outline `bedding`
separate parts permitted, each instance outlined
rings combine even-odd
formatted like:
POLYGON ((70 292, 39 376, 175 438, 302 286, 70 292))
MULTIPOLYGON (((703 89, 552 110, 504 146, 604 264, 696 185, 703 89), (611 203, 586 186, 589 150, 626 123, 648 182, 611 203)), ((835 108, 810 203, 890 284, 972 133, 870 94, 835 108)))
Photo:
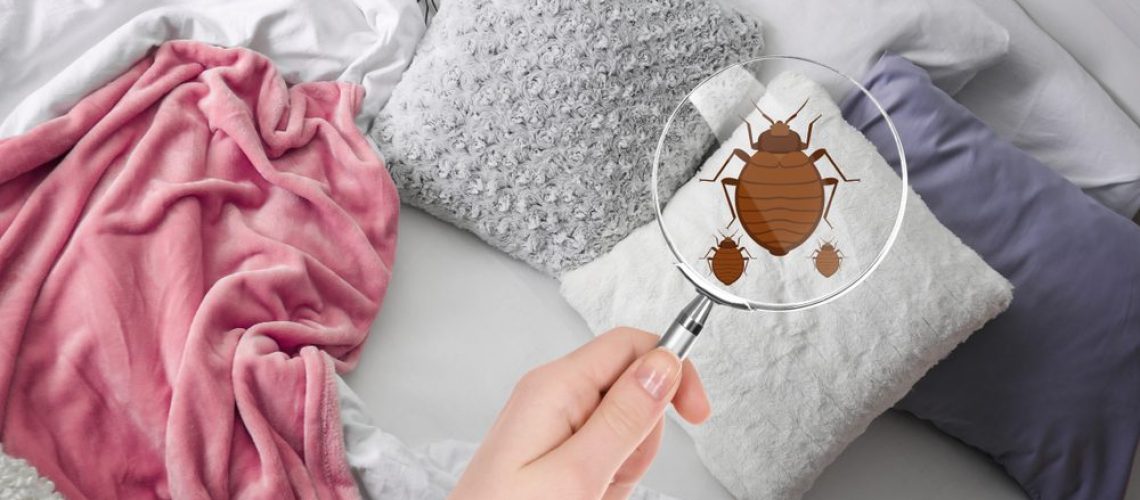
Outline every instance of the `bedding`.
POLYGON ((1000 64, 982 71, 954 97, 1004 139, 1056 171, 1113 211, 1131 218, 1140 210, 1140 128, 1068 53, 1034 23, 1014 0, 973 0, 1010 32, 1010 51, 1000 64))
MULTIPOLYGON (((997 62, 1007 51, 1008 35, 1004 28, 971 3, 934 0, 848 0, 841 2, 790 2, 782 0, 718 0, 726 5, 765 24, 766 54, 796 55, 824 63, 854 77, 862 75, 885 50, 900 53, 930 71, 937 85, 952 94, 969 81, 979 70, 997 62)), ((834 99, 840 99, 847 88, 824 83, 834 99)), ((746 59, 742 54, 734 62, 746 59)))
MULTIPOLYGON (((439 440, 479 441, 496 417, 520 376, 531 368, 565 354, 589 339, 592 334, 583 319, 559 294, 559 282, 487 244, 469 232, 450 225, 406 204, 400 212, 397 266, 381 313, 374 324, 357 368, 343 377, 366 407, 375 424, 415 450, 435 450, 439 440)), ((804 500, 1027 500, 1022 490, 999 466, 979 452, 905 412, 891 410, 877 418, 817 479, 804 500)), ((648 488, 685 500, 733 500, 733 496, 710 474, 697 455, 692 440, 674 419, 666 419, 662 450, 642 482, 648 488)), ((348 411, 342 406, 348 438, 348 411)))
MULTIPOLYGON (((800 498, 826 466, 881 413, 901 398, 916 380, 956 345, 1009 304, 1011 286, 934 218, 917 196, 910 194, 899 239, 878 269, 861 286, 826 306, 793 313, 751 313, 725 308, 714 310, 691 357, 700 368, 715 414, 701 427, 687 427, 707 468, 738 498, 800 498)), ((641 226, 602 257, 562 277, 562 293, 597 334, 619 324, 658 331, 692 298, 692 287, 674 268, 656 222, 641 226)), ((839 117, 839 110, 823 88, 796 74, 784 73, 770 83, 759 107, 786 117, 807 99, 802 116, 824 116, 814 127, 813 145, 827 148, 835 158, 845 158, 844 172, 863 179, 858 188, 844 191, 846 217, 859 217, 897 200, 901 182, 871 144, 839 117)), ((722 225, 723 198, 708 195, 710 184, 692 180, 681 188, 665 208, 665 218, 676 241, 708 242, 708 228, 722 225)), ((711 177, 735 147, 746 147, 746 127, 739 125, 734 136, 708 158, 699 177, 711 177)), ((788 258, 808 258, 812 249, 804 247, 788 258)), ((836 227, 842 227, 842 212, 832 211, 836 227)), ((764 123, 755 110, 747 117, 754 123, 764 123)))
POLYGON ((7 323, 0 335, 0 436, 6 453, 27 459, 67 497, 204 496, 218 497, 357 496, 341 442, 334 371, 351 369, 385 292, 394 250, 398 201, 392 181, 352 120, 361 103, 362 88, 349 83, 321 82, 287 87, 268 59, 247 50, 214 48, 199 42, 168 42, 116 80, 83 99, 68 113, 0 143, 0 313, 7 323))
MULTIPOLYGON (((901 134, 911 170, 911 183, 937 218, 1014 284, 1015 294, 1010 307, 931 370, 897 406, 995 457, 1034 499, 1099 499, 1123 497, 1140 433, 1140 262, 1140 228, 1088 198, 1056 173, 994 134, 972 114, 934 86, 922 70, 898 56, 885 56, 865 77, 864 84, 889 112, 901 134)), ((844 114, 878 146, 894 142, 870 101, 855 93, 843 103, 844 114)), ((889 150, 887 160, 898 162, 889 150)))
MULTIPOLYGON (((341 414, 343 418, 349 463, 358 478, 362 493, 369 499, 408 499, 412 498, 445 499, 458 481, 477 448, 477 443, 447 440, 416 448, 409 447, 396 437, 380 430, 366 411, 362 401, 343 380, 338 380, 338 389, 341 414)), ((672 500, 667 496, 658 494, 639 485, 630 493, 629 500, 672 500)))
MULTIPOLYGON (((69 14, 62 8, 51 15, 44 15, 42 8, 48 4, 31 2, 15 4, 0 11, 0 30, 0 61, 7 68, 20 70, 0 72, 0 82, 6 83, 6 94, 0 94, 0 114, 5 114, 20 96, 30 95, 32 104, 20 107, 35 111, 18 113, 0 129, 17 133, 25 132, 43 119, 55 117, 70 109, 70 104, 119 73, 115 70, 100 71, 111 66, 96 64, 84 64, 82 59, 67 67, 50 87, 62 91, 62 99, 50 95, 55 91, 27 92, 36 88, 86 49, 94 46, 83 60, 94 60, 96 54, 118 58, 118 52, 144 54, 146 49, 139 50, 130 46, 138 37, 118 32, 106 41, 95 43, 120 23, 128 20, 133 13, 111 22, 104 16, 126 6, 136 7, 141 4, 116 2, 108 5, 100 5, 98 10, 75 2, 66 4, 51 2, 52 7, 66 6, 79 9, 76 13, 69 14), (28 36, 40 32, 38 40, 23 45, 10 42, 14 36, 28 36), (22 10, 24 17, 4 17, 22 10), (46 24, 59 24, 53 27, 44 28, 46 24), (9 123, 23 123, 12 128, 9 123)), ((358 25, 359 21, 347 22, 343 19, 333 24, 336 31, 311 31, 312 27, 305 23, 297 22, 299 9, 271 8, 262 13, 241 10, 250 14, 240 16, 216 15, 232 11, 224 9, 212 9, 213 17, 203 18, 197 9, 193 16, 186 15, 184 10, 167 6, 158 17, 152 12, 128 23, 133 29, 140 25, 148 25, 142 38, 151 38, 154 44, 167 38, 228 36, 235 31, 240 33, 231 38, 234 44, 252 45, 269 54, 279 67, 288 82, 326 78, 325 76, 293 76, 317 73, 354 82, 352 77, 339 76, 345 71, 325 64, 329 62, 320 55, 330 53, 326 49, 307 51, 302 49, 324 43, 357 41, 375 35, 379 44, 400 45, 383 50, 394 50, 389 57, 404 57, 405 64, 411 53, 410 48, 416 41, 406 34, 417 31, 409 28, 416 26, 403 8, 393 8, 393 14, 376 16, 369 22, 377 28, 374 35, 364 30, 347 28, 358 25), (248 32, 233 26, 248 22, 248 32), (295 40, 304 42, 300 48, 290 43, 295 40), (397 32, 385 31, 398 26, 397 32), (179 11, 183 15, 170 15, 179 11)), ((500 345, 520 352, 510 366, 528 366, 543 360, 541 353, 555 353, 560 351, 549 344, 550 336, 541 336, 544 342, 525 343, 534 335, 524 336, 520 332, 525 329, 529 334, 536 326, 548 330, 552 328, 550 319, 566 309, 565 305, 550 294, 540 294, 542 287, 532 281, 519 278, 527 269, 517 269, 516 262, 500 259, 494 273, 506 276, 508 285, 512 290, 520 286, 538 295, 531 297, 536 313, 526 317, 529 325, 516 325, 516 337, 503 337, 501 345, 483 341, 478 344, 500 345)), ((688 498, 710 498, 709 490, 717 485, 701 481, 707 476, 699 464, 686 462, 674 451, 681 450, 688 453, 688 439, 666 446, 666 451, 650 474, 650 484, 661 485, 688 498)), ((393 407, 405 404, 412 406, 418 401, 413 397, 391 398, 400 395, 389 381, 395 379, 410 387, 398 389, 410 391, 423 388, 409 375, 408 364, 390 363, 378 366, 373 363, 373 377, 356 377, 358 390, 382 386, 389 388, 380 399, 372 398, 374 414, 387 415, 387 423, 409 418, 393 407)), ((881 488, 900 487, 904 490, 889 490, 892 494, 902 491, 921 491, 924 496, 934 498, 940 490, 945 498, 959 497, 936 485, 946 483, 954 475, 944 476, 929 469, 911 471, 910 478, 923 478, 932 487, 906 490, 906 480, 891 476, 869 474, 877 478, 874 484, 881 488)), ((858 498, 858 491, 877 491, 865 488, 870 484, 861 478, 869 477, 865 468, 856 468, 846 476, 831 475, 846 478, 831 482, 831 488, 840 488, 846 498, 858 498)), ((447 433, 433 427, 433 434, 420 434, 418 441, 438 439, 443 436, 464 435, 473 441, 478 438, 481 427, 470 423, 467 410, 455 420, 463 421, 465 431, 457 431, 452 426, 447 433)), ((402 325, 401 343, 428 346, 433 353, 439 348, 439 331, 424 331, 431 334, 418 337, 408 334, 418 329, 406 321, 402 325)), ((468 325, 485 323, 488 317, 487 309, 495 309, 494 305, 485 304, 482 310, 469 309, 466 315, 460 314, 456 323, 468 325)), ((304 14, 321 26, 327 12, 340 12, 340 3, 326 2, 323 9, 318 9, 304 14)), ((518 373, 501 375, 496 383, 489 373, 496 370, 482 370, 478 378, 485 384, 505 384, 513 382, 518 373)), ((875 446, 883 446, 883 442, 914 441, 918 436, 909 434, 904 436, 892 435, 884 438, 876 434, 875 446)), ((910 454, 922 452, 909 445, 885 450, 878 457, 901 453, 910 454)), ((491 295, 497 297, 500 302, 513 304, 518 295, 490 290, 491 295)), ((953 460, 947 460, 947 455, 932 455, 932 459, 938 460, 938 469, 954 469, 953 460)), ((426 423, 423 418, 412 417, 422 429, 436 424, 447 417, 431 417, 426 423)), ((966 467, 969 486, 976 487, 985 484, 966 467)), ((975 458, 951 454, 960 458, 960 466, 977 466, 975 458)), ((504 334, 504 328, 493 328, 483 332, 485 339, 504 334)), ((497 410, 492 397, 480 403, 487 413, 497 410)), ((126 70, 135 58, 124 58, 108 64, 119 64, 121 70, 126 70)), ((384 77, 381 92, 388 93, 396 78, 384 77)), ((438 284, 433 286, 409 293, 434 294, 439 293, 438 284)), ((435 279, 435 283, 451 283, 457 277, 439 274, 435 279)), ((421 265, 418 272, 428 272, 439 267, 438 263, 421 265)), ((575 322, 558 323, 569 330, 585 329, 575 322)), ((861 464, 873 463, 875 456, 856 455, 861 464)), ((352 48, 342 53, 350 56, 365 53, 367 49, 352 48)), ((369 90, 365 98, 369 101, 378 92, 365 81, 369 90)), ((470 274, 470 270, 458 264, 453 268, 459 273, 470 274)), ((410 427, 405 424, 396 428, 403 437, 410 427)), ((474 408, 479 397, 468 395, 469 404, 474 408)), ((446 239, 437 243, 451 247, 456 241, 446 239)), ((230 43, 218 38, 212 38, 207 40, 224 45, 230 43)), ((358 115, 358 123, 369 118, 367 112, 358 115)), ((383 63, 362 64, 360 68, 375 67, 383 63)), ((337 61, 348 62, 349 58, 337 56, 337 61)), ((955 486, 952 491, 960 493, 967 491, 955 486)), ((389 7, 387 2, 379 7, 386 12, 389 7)), ((564 346, 567 350, 574 343, 567 340, 564 346)), ((883 498, 883 495, 871 495, 867 498, 883 498)), ((456 235, 455 240, 462 240, 464 235, 456 235)), ((244 5, 229 1, 230 6, 244 5)), ((378 5, 370 1, 365 7, 378 5)), ((436 309, 423 307, 422 312, 436 309)), ((468 379, 472 371, 463 373, 468 379)), ((365 109, 377 109, 366 104, 365 109)), ((459 256, 454 252, 443 255, 459 256)), ((434 304, 434 300, 420 298, 434 304)), ((407 353, 403 350, 396 357, 407 353)), ((462 261, 469 265, 474 261, 462 261)), ((0 474, 0 480, 8 478, 0 474)), ((393 355, 383 359, 392 360, 393 355)), ((420 221, 426 224, 435 221, 420 221)), ((384 327, 373 327, 378 331, 384 327)), ((501 320, 495 324, 502 326, 501 320)), ((443 405, 435 405, 433 410, 443 405)), ((994 491, 986 488, 987 493, 994 491)), ((492 349, 488 352, 500 352, 492 349)))
MULTIPOLYGON (((383 308, 373 325, 358 367, 343 378, 365 405, 374 424, 415 450, 438 450, 440 441, 479 442, 496 418, 520 377, 532 368, 569 353, 591 338, 591 333, 578 313, 559 295, 557 280, 494 248, 471 233, 444 222, 415 207, 403 205, 400 214, 396 267, 383 308)), ((666 420, 661 452, 641 484, 679 499, 729 500, 733 499, 702 465, 689 438, 675 422, 666 420)), ((346 439, 351 432, 348 413, 341 413, 346 421, 346 439)))
MULTIPOLYGON (((23 133, 69 109, 71 101, 84 96, 119 67, 135 63, 134 54, 145 54, 152 45, 169 38, 196 37, 214 43, 248 45, 262 50, 277 61, 283 78, 290 82, 325 77, 365 84, 365 106, 378 102, 373 96, 386 98, 410 56, 422 28, 420 19, 409 15, 401 2, 367 3, 369 11, 354 11, 353 4, 330 2, 316 13, 294 8, 284 2, 234 3, 227 10, 211 8, 188 10, 169 8, 150 10, 138 15, 121 3, 90 11, 87 5, 57 3, 58 15, 44 16, 31 4, 0 13, 0 26, 31 25, 32 29, 4 31, 9 40, 28 39, 26 47, 18 43, 0 50, 0 59, 22 67, 22 71, 0 74, 0 79, 11 92, 3 96, 29 96, 2 125, 8 135, 23 133), (53 48, 68 47, 75 49, 95 45, 58 76, 49 73, 67 62, 52 65, 31 56, 37 39, 50 38, 80 15, 88 21, 87 30, 70 29, 53 48), (374 34, 358 28, 364 22, 371 24, 374 34), (99 41, 102 31, 113 32, 107 39, 99 41), (361 18, 344 17, 354 12, 361 18), (365 46, 365 41, 374 41, 375 46, 365 46), (244 12, 242 17, 227 15, 244 12)), ((364 411, 349 389, 335 376, 344 410, 345 447, 352 472, 365 496, 378 497, 383 488, 409 488, 423 492, 438 491, 451 483, 421 483, 420 477, 384 476, 395 465, 427 449, 427 458, 438 457, 437 450, 457 450, 452 465, 458 466, 469 443, 444 441, 413 450, 399 447, 399 439, 368 424, 364 411), (369 446, 376 443, 397 444, 386 447, 369 446), (367 439, 352 439, 364 433, 367 439), (381 485, 377 479, 387 477, 381 485)), ((10 486, 2 493, 40 499, 54 486, 22 461, 0 453, 0 487, 10 486)), ((691 477, 698 470, 677 469, 696 486, 704 483, 691 477)), ((659 498, 648 490, 640 488, 641 498, 659 498)), ((0 115, 9 111, 8 101, 1 99, 0 115)))
MULTIPOLYGON (((763 45, 760 27, 705 0, 655 0, 633 4, 612 1, 546 0, 448 0, 432 22, 413 62, 369 132, 385 155, 403 200, 462 228, 468 229, 498 248, 552 275, 586 263, 651 216, 645 165, 660 131, 661 118, 703 77, 737 59, 759 55, 763 45)), ((679 118, 693 131, 669 153, 671 158, 712 144, 711 133, 697 115, 679 118)), ((666 196, 692 174, 700 157, 678 157, 677 168, 666 172, 666 196)))
MULTIPOLYGON (((646 165, 661 125, 659 119, 703 76, 726 64, 759 55, 764 46, 758 30, 738 31, 736 15, 721 14, 712 3, 668 1, 669 9, 686 13, 661 22, 637 19, 591 48, 549 42, 597 21, 578 21, 573 12, 592 8, 578 3, 554 16, 527 2, 472 3, 452 0, 445 4, 389 107, 382 111, 371 132, 388 158, 404 200, 476 234, 486 241, 554 276, 577 267, 605 252, 637 226, 650 219, 646 165), (508 27, 492 28, 505 14, 522 17, 531 38, 522 38, 508 27), (496 32, 489 40, 474 25, 496 32), (615 50, 622 43, 630 43, 634 50, 615 50), (643 76, 664 74, 664 83, 643 76), (569 91, 554 95, 554 86, 564 86, 569 91), (665 52, 665 47, 678 47, 683 53, 665 52), (540 67, 529 68, 536 56, 540 67), (677 46, 676 39, 694 42, 677 46)), ((910 51, 940 73, 948 87, 959 87, 980 68, 995 61, 1005 51, 1006 33, 974 7, 966 4, 896 2, 889 5, 902 14, 879 23, 879 17, 831 7, 796 7, 804 15, 787 25, 788 5, 735 5, 756 21, 776 12, 773 24, 786 44, 765 51, 818 56, 851 72, 867 67, 885 46, 910 51), (785 25, 801 26, 805 18, 827 28, 807 31, 823 37, 833 32, 864 42, 820 43, 783 31, 785 25), (807 53, 815 47, 843 47, 829 54, 807 53)), ((697 160, 677 162, 662 193, 666 198, 691 175, 697 160)), ((682 136, 693 144, 710 142, 709 132, 698 117, 683 116, 692 132, 682 136)), ((622 12, 623 4, 595 3, 590 6, 622 12)), ((691 144, 681 144, 674 151, 695 151, 691 144)))
POLYGON ((65 113, 84 96, 122 74, 157 45, 167 40, 190 39, 223 46, 244 47, 260 52, 274 62, 287 83, 339 80, 363 85, 366 91, 358 125, 366 126, 375 110, 384 104, 405 69, 424 30, 422 16, 413 0, 327 0, 316 3, 293 0, 207 0, 190 6, 177 0, 114 2, 92 2, 80 0, 54 0, 50 2, 8 2, 0 12, 0 81, 6 91, 0 94, 1 138, 23 133, 36 124, 65 113))
POLYGON ((35 469, 24 460, 15 458, 4 453, 2 444, 0 447, 0 498, 7 500, 63 500, 63 497, 59 495, 51 481, 39 475, 35 469))
POLYGON ((1135 122, 1140 122, 1140 65, 1129 62, 1140 61, 1140 5, 1131 0, 1090 0, 1077 8, 1070 4, 1046 0, 1018 0, 1019 4, 1030 18, 1076 59, 1083 69, 1090 73, 1135 122))
POLYGON ((423 13, 425 24, 430 24, 431 20, 438 11, 439 7, 439 2, 442 0, 417 0, 417 3, 420 7, 423 13))

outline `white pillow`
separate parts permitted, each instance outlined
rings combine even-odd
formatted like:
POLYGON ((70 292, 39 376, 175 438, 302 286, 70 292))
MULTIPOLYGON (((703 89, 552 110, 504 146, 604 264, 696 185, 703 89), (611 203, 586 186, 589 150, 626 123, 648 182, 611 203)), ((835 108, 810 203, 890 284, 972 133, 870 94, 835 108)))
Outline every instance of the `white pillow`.
POLYGON ((1079 62, 1081 67, 1093 76, 1134 121, 1140 123, 1140 35, 1140 4, 1133 0, 1089 0, 1077 9, 1072 3, 1053 0, 1018 0, 1020 5, 1036 24, 1046 32, 1079 62))
MULTIPOLYGON (((362 109, 374 114, 387 100, 407 66, 424 31, 423 17, 414 0, 325 0, 317 3, 298 0, 207 0, 190 5, 174 0, 147 2, 93 2, 82 0, 53 0, 49 2, 15 2, 0 9, 0 87, 6 91, 0 95, 0 138, 18 134, 37 124, 65 113, 81 98, 122 74, 156 45, 168 40, 189 39, 225 46, 248 47, 269 57, 287 82, 338 80, 363 84, 366 93, 362 109)), ((370 113, 360 113, 356 122, 362 126, 371 121, 370 113)))
MULTIPOLYGON (((800 498, 822 470, 878 415, 894 405, 927 370, 991 318, 1006 309, 1012 297, 1010 284, 936 220, 917 195, 910 191, 903 227, 891 252, 866 282, 834 302, 808 311, 792 313, 754 313, 716 307, 691 356, 701 372, 713 406, 713 417, 702 426, 688 429, 706 466, 736 497, 755 499, 800 498)), ((638 228, 601 258, 562 276, 562 294, 581 313, 595 334, 622 324, 660 332, 695 292, 674 266, 655 222, 638 228)), ((837 230, 821 230, 812 236, 838 237, 841 248, 858 236, 839 232, 845 217, 858 218, 886 204, 894 214, 901 182, 872 144, 846 122, 823 89, 801 76, 785 74, 773 80, 760 104, 774 116, 785 116, 810 97, 802 116, 824 115, 814 128, 813 148, 826 147, 850 177, 861 177, 861 183, 841 186, 843 203, 830 213, 837 230)), ((668 204, 664 214, 677 241, 711 245, 711 233, 729 219, 717 185, 692 180, 680 189, 668 204)), ((706 161, 699 177, 710 177, 735 147, 747 147, 743 126, 706 161)), ((813 249, 805 244, 783 258, 808 259, 813 249)), ((857 270, 856 259, 869 257, 855 251, 844 260, 857 270)), ((749 119, 754 124, 765 122, 754 111, 749 119)), ((768 254, 753 251, 758 258, 772 260, 768 254)), ((888 227, 894 220, 876 219, 888 227)), ((806 121, 797 126, 802 137, 806 121)))
MULTIPOLYGON (((764 22, 766 53, 807 57, 829 65, 855 78, 861 77, 885 50, 899 54, 927 70, 936 85, 951 94, 959 90, 978 70, 995 62, 1007 51, 1008 33, 970 2, 938 0, 858 0, 805 2, 784 0, 719 0, 724 4, 764 22)), ((843 89, 829 88, 834 99, 842 99, 834 91, 843 89)))
MULTIPOLYGON (((1010 52, 1000 64, 981 72, 955 97, 1003 138, 1010 141, 1075 184, 1110 209, 1130 218, 1140 210, 1140 128, 1106 93, 1069 53, 1034 23, 1014 0, 974 0, 1010 31, 1010 52)), ((1121 64, 1138 63, 1122 58, 1121 64)))

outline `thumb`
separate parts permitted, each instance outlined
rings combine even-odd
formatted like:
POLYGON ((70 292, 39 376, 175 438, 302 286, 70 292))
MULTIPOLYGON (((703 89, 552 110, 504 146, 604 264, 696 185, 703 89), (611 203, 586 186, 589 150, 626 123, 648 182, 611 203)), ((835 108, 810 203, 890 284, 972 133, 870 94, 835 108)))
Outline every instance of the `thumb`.
POLYGON ((666 406, 677 390, 681 376, 682 362, 667 349, 658 348, 651 351, 634 362, 613 384, 592 414, 578 431, 547 457, 564 470, 579 471, 586 474, 585 479, 607 486, 615 473, 652 431, 662 416, 666 406))

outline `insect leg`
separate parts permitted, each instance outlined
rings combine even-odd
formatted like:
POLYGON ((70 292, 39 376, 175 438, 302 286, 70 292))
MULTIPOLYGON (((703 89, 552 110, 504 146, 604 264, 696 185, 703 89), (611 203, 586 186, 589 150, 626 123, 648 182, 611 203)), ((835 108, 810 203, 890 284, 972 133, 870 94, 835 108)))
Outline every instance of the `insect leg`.
POLYGON ((732 156, 728 157, 714 176, 712 179, 698 179, 702 182, 712 182, 718 179, 723 172, 729 162, 734 157, 742 159, 746 163, 751 159, 750 155, 744 150, 738 148, 733 151, 732 156))
POLYGON ((738 179, 734 178, 726 178, 722 180, 722 185, 727 203, 731 214, 732 212, 732 218, 725 228, 730 227, 732 223, 736 221, 737 217, 737 214, 733 206, 728 190, 728 186, 738 186, 738 179))
POLYGON ((804 149, 810 148, 810 146, 813 130, 814 125, 823 115, 819 115, 813 119, 809 124, 807 131, 806 141, 804 145, 804 149))
POLYGON ((826 157, 844 182, 856 182, 861 179, 848 179, 835 162, 826 149, 821 148, 810 155, 810 159, 813 163, 822 157, 826 157))
POLYGON ((824 185, 833 187, 823 214, 823 220, 827 223, 829 227, 833 228, 833 226, 828 219, 828 215, 838 186, 839 180, 832 177, 821 179, 821 181, 824 185))
POLYGON ((751 260, 754 260, 754 257, 750 253, 747 248, 741 247, 740 248, 742 256, 747 256, 743 259, 744 265, 742 273, 747 272, 748 267, 751 260))
POLYGON ((741 247, 742 253, 743 254, 747 257, 747 260, 751 260, 755 259, 750 253, 747 248, 741 247))

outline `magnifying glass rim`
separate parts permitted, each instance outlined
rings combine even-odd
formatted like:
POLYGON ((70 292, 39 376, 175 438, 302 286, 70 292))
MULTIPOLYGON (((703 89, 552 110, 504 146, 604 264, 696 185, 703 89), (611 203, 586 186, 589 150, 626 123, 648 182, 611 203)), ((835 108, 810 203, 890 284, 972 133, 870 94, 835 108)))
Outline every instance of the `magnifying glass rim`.
POLYGON ((835 300, 865 281, 881 263, 893 245, 901 228, 904 217, 909 189, 907 160, 901 139, 891 118, 877 99, 858 81, 828 65, 804 57, 784 55, 769 55, 750 59, 721 69, 704 79, 680 101, 668 118, 662 131, 654 156, 651 175, 651 189, 657 222, 667 245, 674 257, 674 263, 686 278, 702 293, 717 303, 741 309, 777 312, 785 312, 806 310, 835 300), (855 86, 873 103, 885 120, 894 140, 900 158, 901 190, 899 206, 892 229, 886 242, 872 263, 854 280, 832 292, 809 300, 789 303, 774 303, 753 301, 727 291, 708 280, 689 265, 675 244, 663 220, 662 207, 658 191, 658 173, 666 137, 674 120, 696 91, 715 77, 730 69, 768 60, 796 60, 824 68, 844 78, 855 86))

